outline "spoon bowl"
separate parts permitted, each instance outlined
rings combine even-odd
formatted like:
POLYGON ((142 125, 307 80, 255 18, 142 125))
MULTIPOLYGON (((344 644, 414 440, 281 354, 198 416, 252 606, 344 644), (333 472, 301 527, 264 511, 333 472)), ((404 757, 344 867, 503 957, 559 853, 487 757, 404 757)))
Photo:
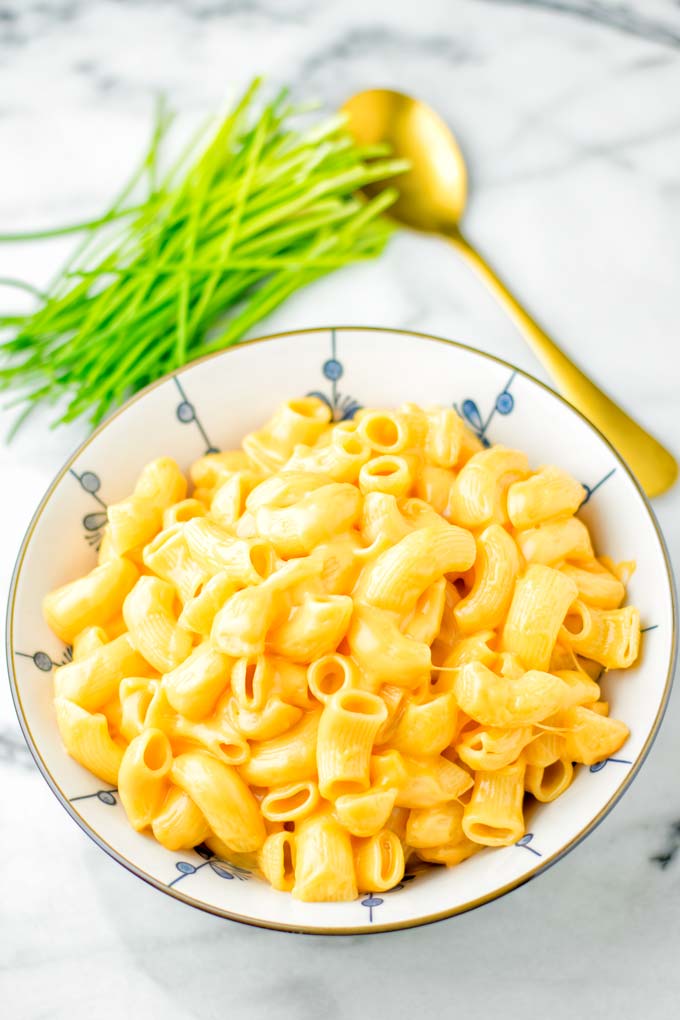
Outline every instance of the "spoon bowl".
POLYGON ((398 92, 382 89, 376 89, 357 94, 344 105, 343 110, 348 116, 350 131, 360 144, 388 143, 393 151, 410 162, 411 170, 392 180, 376 182, 365 189, 368 194, 373 195, 397 183, 400 197, 390 209, 390 216, 412 229, 435 233, 454 232, 464 212, 467 196, 467 170, 461 150, 446 124, 430 107, 398 92))

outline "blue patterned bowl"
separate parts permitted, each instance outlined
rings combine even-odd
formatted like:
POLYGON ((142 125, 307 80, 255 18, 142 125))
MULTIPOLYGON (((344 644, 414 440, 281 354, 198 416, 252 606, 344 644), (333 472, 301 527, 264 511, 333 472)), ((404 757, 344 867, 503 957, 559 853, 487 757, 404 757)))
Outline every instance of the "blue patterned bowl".
POLYGON ((140 393, 94 433, 56 477, 31 522, 18 559, 9 599, 7 636, 10 681, 21 725, 38 767, 62 804, 84 831, 119 863, 167 894, 224 917, 290 931, 353 933, 398 929, 446 917, 485 903, 526 881, 563 856, 595 827, 627 789, 647 754, 660 723, 669 694, 675 650, 675 608, 670 564, 653 513, 628 469, 599 433, 552 391, 504 362, 454 343, 412 333, 358 328, 329 328, 264 338, 197 362, 140 393), (484 443, 497 441, 526 450, 535 465, 554 461, 573 473, 586 486, 587 498, 581 513, 593 531, 599 551, 620 559, 636 559, 638 567, 629 589, 629 600, 640 608, 646 633, 640 662, 622 678, 611 672, 603 682, 614 715, 626 721, 632 734, 620 754, 601 765, 580 769, 572 786, 558 801, 531 809, 528 832, 515 846, 484 852, 452 869, 434 869, 406 877, 396 890, 340 904, 304 904, 273 890, 256 877, 202 849, 174 854, 129 827, 115 790, 106 788, 64 753, 55 726, 50 670, 70 655, 43 623, 40 607, 43 594, 93 566, 108 504, 127 494, 144 462, 168 453, 185 466, 205 452, 236 445, 244 433, 259 425, 283 399, 312 392, 328 403, 336 419, 351 417, 361 405, 393 405, 406 400, 455 406, 484 443))

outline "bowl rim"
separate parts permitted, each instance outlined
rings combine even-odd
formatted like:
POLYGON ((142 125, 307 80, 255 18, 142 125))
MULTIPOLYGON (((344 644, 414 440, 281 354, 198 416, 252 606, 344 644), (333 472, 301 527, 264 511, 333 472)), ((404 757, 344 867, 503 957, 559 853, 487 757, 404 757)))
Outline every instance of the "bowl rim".
POLYGON ((546 871, 582 842, 605 818, 622 797, 638 774, 655 740, 667 708, 673 681, 678 648, 678 600, 672 565, 665 539, 649 501, 632 471, 610 442, 592 422, 551 387, 525 370, 493 354, 438 335, 384 326, 322 325, 262 335, 202 356, 162 376, 131 396, 84 440, 68 458, 48 487, 30 521, 21 543, 10 581, 6 614, 5 646, 9 683, 16 714, 25 740, 37 767, 58 801, 85 834, 110 857, 143 881, 175 899, 215 916, 261 928, 297 934, 348 936, 403 930, 437 922, 462 914, 500 898, 546 871), (241 347, 287 339, 298 336, 325 332, 368 332, 399 335, 445 344, 507 368, 540 387, 583 420, 608 448, 639 494, 663 554, 671 600, 672 635, 668 669, 662 696, 653 724, 642 748, 627 774, 600 811, 565 845, 525 873, 490 893, 454 907, 421 917, 383 924, 346 927, 294 925, 251 917, 209 904, 168 886, 125 857, 105 840, 75 809, 48 768, 34 739, 22 704, 14 666, 14 614, 16 594, 24 560, 34 533, 52 495, 72 465, 93 440, 130 407, 150 392, 202 363, 225 355, 241 347))

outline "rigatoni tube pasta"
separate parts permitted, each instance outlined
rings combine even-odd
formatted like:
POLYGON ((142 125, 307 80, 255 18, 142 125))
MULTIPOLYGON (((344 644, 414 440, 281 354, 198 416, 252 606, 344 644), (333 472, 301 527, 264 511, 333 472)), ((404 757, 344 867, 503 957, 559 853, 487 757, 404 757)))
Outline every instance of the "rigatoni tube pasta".
POLYGON ((343 794, 360 792, 370 785, 369 767, 371 754, 377 732, 387 717, 387 709, 381 697, 366 691, 348 689, 339 691, 328 699, 320 717, 317 739, 317 768, 320 791, 325 798, 332 801, 343 794))
POLYGON ((117 786, 131 824, 174 852, 205 843, 215 854, 250 862, 274 888, 304 901, 339 900, 395 887, 412 861, 457 866, 483 847, 509 845, 523 836, 525 797, 549 804, 569 786, 579 762, 589 766, 616 753, 628 736, 626 724, 611 718, 599 682, 600 670, 631 666, 640 651, 640 613, 623 603, 631 566, 597 558, 585 523, 575 516, 585 489, 561 469, 547 465, 532 473, 523 451, 482 446, 453 409, 404 404, 396 410, 362 409, 353 420, 333 424, 329 407, 315 396, 290 399, 238 449, 204 455, 190 467, 191 492, 183 473, 171 458, 159 458, 143 470, 132 493, 111 506, 97 565, 45 597, 44 614, 60 639, 73 643, 73 661, 54 670, 56 719, 67 752, 104 782, 117 786))
POLYGON ((54 675, 55 694, 72 701, 91 712, 97 711, 118 694, 121 681, 128 677, 144 677, 153 672, 152 668, 134 646, 129 634, 126 633, 95 648, 87 655, 87 649, 81 647, 73 661, 57 668, 54 675))
POLYGON ((192 848, 211 836, 212 831, 202 813, 188 795, 178 787, 171 785, 160 808, 154 816, 151 823, 151 829, 156 840, 169 850, 175 851, 192 848))
POLYGON ((113 559, 96 566, 90 573, 67 584, 48 594, 44 600, 43 609, 46 621, 59 638, 68 643, 72 642, 84 630, 93 625, 105 625, 120 612, 125 598, 132 589, 140 573, 131 561, 122 559, 113 559))
POLYGON ((266 839, 266 829, 258 804, 249 788, 234 768, 221 762, 203 749, 179 754, 173 761, 170 775, 172 782, 189 795, 201 811, 212 831, 228 846, 238 852, 248 852, 258 850, 266 839))
POLYGON ((118 790, 128 818, 133 827, 140 831, 151 825, 159 813, 169 788, 168 777, 173 761, 172 749, 167 735, 163 731, 147 727, 129 743, 122 758, 118 778, 118 790))

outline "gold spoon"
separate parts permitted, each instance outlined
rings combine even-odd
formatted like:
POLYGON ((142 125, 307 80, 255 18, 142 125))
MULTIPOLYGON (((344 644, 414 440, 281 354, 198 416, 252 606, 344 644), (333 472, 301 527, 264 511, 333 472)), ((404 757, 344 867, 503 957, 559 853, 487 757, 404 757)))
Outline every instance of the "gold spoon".
MULTIPOLYGON (((394 155, 410 160, 411 170, 395 179, 400 195, 389 214, 408 227, 447 237, 477 270, 514 319, 528 344, 557 382, 564 396, 604 434, 632 469, 648 496, 656 496, 671 487, 676 479, 678 468, 673 456, 586 377, 551 339, 521 305, 486 261, 461 233, 459 225, 466 204, 467 174, 461 150, 447 126, 435 112, 425 104, 398 92, 380 89, 361 92, 344 103, 350 133, 362 144, 388 142, 394 155)), ((384 180, 366 187, 366 193, 375 194, 393 182, 384 180)))

